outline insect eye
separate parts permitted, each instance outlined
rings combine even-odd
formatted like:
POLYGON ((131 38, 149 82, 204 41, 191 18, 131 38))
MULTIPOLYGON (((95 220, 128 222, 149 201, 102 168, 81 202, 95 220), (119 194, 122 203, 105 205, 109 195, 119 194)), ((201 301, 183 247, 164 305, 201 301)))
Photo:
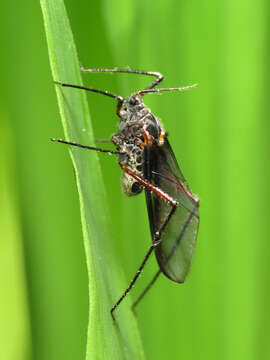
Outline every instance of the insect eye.
POLYGON ((157 126, 152 125, 154 124, 149 124, 147 127, 147 129, 148 133, 154 137, 155 138, 157 138, 159 134, 158 135, 158 130, 157 126))
POLYGON ((138 182, 134 182, 131 188, 131 190, 133 194, 137 194, 141 192, 141 186, 138 182))
POLYGON ((136 98, 132 97, 129 99, 129 104, 132 105, 137 105, 138 104, 138 100, 136 98))

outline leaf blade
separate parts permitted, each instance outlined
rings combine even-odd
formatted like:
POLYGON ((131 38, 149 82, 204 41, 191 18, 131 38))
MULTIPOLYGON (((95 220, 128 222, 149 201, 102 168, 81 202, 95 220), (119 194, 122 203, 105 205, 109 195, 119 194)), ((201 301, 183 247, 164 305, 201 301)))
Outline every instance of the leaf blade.
MULTIPOLYGON (((75 171, 80 202, 82 225, 89 280, 90 303, 89 312, 90 321, 89 321, 86 359, 106 358, 115 359, 144 359, 143 351, 135 320, 128 307, 129 301, 118 311, 117 324, 112 322, 109 310, 126 286, 122 272, 113 259, 112 239, 106 206, 106 197, 97 154, 93 152, 82 151, 81 149, 69 149, 75 171)), ((72 84, 82 85, 78 59, 72 33, 69 24, 63 1, 56 2, 49 0, 41 0, 53 79, 72 84)), ((94 142, 85 92, 74 89, 57 87, 57 94, 60 112, 66 139, 89 145, 94 142)))

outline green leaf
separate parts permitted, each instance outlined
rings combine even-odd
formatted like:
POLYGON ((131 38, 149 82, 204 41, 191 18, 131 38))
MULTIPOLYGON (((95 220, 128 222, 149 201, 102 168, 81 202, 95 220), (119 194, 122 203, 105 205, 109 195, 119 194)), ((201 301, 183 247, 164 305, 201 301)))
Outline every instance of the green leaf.
MULTIPOLYGON (((83 233, 89 279, 89 291, 90 297, 88 334, 86 359, 143 359, 144 355, 136 321, 130 309, 130 302, 127 297, 120 308, 115 311, 116 321, 113 322, 110 313, 110 309, 119 297, 127 285, 122 272, 117 265, 112 246, 113 242, 111 232, 104 187, 97 153, 80 149, 72 148, 70 152, 75 171, 79 195, 83 233)), ((63 1, 42 0, 41 4, 43 13, 53 80, 79 85, 82 85, 78 59, 72 33, 70 27, 63 1)), ((63 88, 56 86, 57 96, 66 139, 89 145, 93 144, 93 135, 85 92, 77 89, 63 88)), ((56 152, 58 146, 52 144, 56 152)))
POLYGON ((9 125, 7 114, 2 109, 1 113, 0 134, 0 214, 1 243, 0 260, 0 280, 2 288, 1 295, 0 317, 1 321, 0 333, 1 343, 0 358, 10 359, 13 357, 21 360, 30 358, 31 354, 31 340, 30 321, 27 300, 28 302, 25 268, 20 219, 19 212, 17 187, 15 185, 15 178, 14 143, 9 125))

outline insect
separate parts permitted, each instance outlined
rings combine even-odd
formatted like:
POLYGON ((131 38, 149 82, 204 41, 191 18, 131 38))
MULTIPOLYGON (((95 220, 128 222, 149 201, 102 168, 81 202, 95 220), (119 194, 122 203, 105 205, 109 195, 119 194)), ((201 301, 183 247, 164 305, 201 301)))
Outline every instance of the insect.
POLYGON ((116 113, 120 119, 117 133, 112 136, 111 140, 116 147, 116 151, 108 150, 80 144, 59 139, 51 139, 54 141, 101 152, 117 155, 119 164, 123 171, 121 181, 123 190, 126 195, 130 196, 140 194, 144 188, 152 239, 152 242, 135 275, 129 285, 110 311, 113 319, 115 310, 130 291, 141 273, 150 256, 154 252, 160 269, 133 305, 133 309, 154 283, 161 272, 171 280, 178 283, 183 283, 188 275, 192 262, 199 224, 199 200, 191 191, 179 167, 169 142, 168 137, 159 120, 145 105, 143 101, 143 96, 150 93, 161 93, 167 91, 183 91, 195 87, 197 84, 180 88, 154 88, 165 78, 159 73, 134 70, 106 69, 80 69, 84 72, 125 73, 138 74, 156 77, 153 81, 145 88, 134 93, 127 98, 101 90, 55 81, 55 83, 63 87, 70 87, 98 93, 114 98, 117 102, 116 113))

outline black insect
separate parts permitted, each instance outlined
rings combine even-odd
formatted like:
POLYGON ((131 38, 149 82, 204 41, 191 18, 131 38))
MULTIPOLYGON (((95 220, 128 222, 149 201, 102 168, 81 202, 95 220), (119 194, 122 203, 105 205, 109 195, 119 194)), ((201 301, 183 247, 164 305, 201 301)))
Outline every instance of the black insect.
POLYGON ((151 254, 154 250, 160 268, 153 279, 133 305, 133 309, 153 284, 162 271, 171 280, 181 284, 185 281, 191 266, 197 236, 199 221, 199 199, 192 194, 180 169, 168 140, 168 136, 162 127, 158 119, 143 103, 143 95, 150 93, 160 93, 166 91, 182 91, 195 87, 195 85, 179 88, 165 88, 153 89, 164 79, 160 73, 131 70, 107 69, 81 69, 85 72, 131 73, 157 77, 148 87, 125 98, 108 92, 76 85, 54 82, 58 85, 91 91, 117 99, 117 108, 116 112, 120 119, 117 133, 111 137, 111 141, 115 144, 117 151, 106 150, 58 139, 51 140, 92 150, 118 155, 118 162, 123 171, 121 180, 124 193, 129 196, 139 194, 144 188, 152 239, 152 243, 133 279, 123 294, 111 309, 111 314, 114 320, 114 311, 129 292, 135 283, 151 254))

